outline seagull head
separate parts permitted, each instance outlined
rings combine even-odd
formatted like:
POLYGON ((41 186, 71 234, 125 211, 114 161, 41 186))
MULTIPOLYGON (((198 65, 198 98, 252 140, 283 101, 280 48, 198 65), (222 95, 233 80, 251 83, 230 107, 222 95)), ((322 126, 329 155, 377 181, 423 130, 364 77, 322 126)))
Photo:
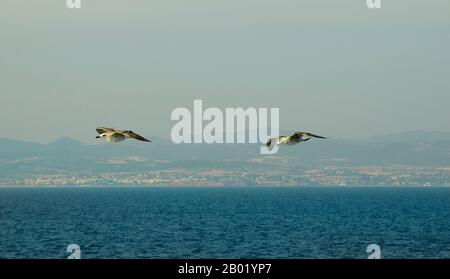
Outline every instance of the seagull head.
POLYGON ((97 138, 101 138, 106 136, 106 133, 102 133, 104 134, 101 134, 95 137, 97 138))
POLYGON ((266 144, 266 148, 267 147, 270 152, 274 147, 279 145, 280 143, 280 139, 276 138, 271 138, 271 140, 270 138, 266 144))

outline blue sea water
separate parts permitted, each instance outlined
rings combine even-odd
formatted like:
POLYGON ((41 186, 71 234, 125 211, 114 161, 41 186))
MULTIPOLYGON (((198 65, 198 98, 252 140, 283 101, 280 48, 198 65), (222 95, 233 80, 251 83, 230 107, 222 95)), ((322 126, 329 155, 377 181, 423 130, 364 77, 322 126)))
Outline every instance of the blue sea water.
POLYGON ((68 188, 0 188, 0 258, 67 258, 66 247, 74 242, 81 247, 82 258, 271 258, 367 258, 366 247, 374 242, 380 246, 383 258, 450 258, 450 188, 407 188, 327 187, 263 188, 246 187, 202 188, 72 187, 68 188))

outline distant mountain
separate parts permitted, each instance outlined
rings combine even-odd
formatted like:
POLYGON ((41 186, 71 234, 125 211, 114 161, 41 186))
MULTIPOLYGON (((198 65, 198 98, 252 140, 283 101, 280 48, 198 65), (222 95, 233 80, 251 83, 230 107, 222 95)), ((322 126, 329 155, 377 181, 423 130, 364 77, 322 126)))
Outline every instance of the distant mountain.
POLYGON ((5 139, 0 139, 0 176, 9 177, 18 175, 38 173, 78 172, 117 172, 136 171, 161 168, 204 168, 215 167, 232 168, 240 167, 245 168, 264 167, 270 170, 271 166, 280 162, 291 165, 306 166, 328 165, 351 166, 364 166, 371 165, 384 166, 394 164, 424 166, 450 166, 450 137, 446 138, 447 133, 428 133, 429 137, 425 137, 422 133, 413 132, 395 135, 381 136, 359 141, 347 140, 312 140, 306 143, 295 146, 281 146, 277 154, 270 156, 260 154, 260 144, 175 144, 168 140, 159 138, 152 138, 153 143, 145 143, 131 140, 115 144, 103 142, 93 145, 88 145, 67 137, 62 138, 48 144, 41 144, 5 139), (250 162, 265 162, 256 164, 250 162))
POLYGON ((0 159, 13 158, 19 158, 25 155, 26 154, 27 155, 32 154, 42 149, 42 144, 28 142, 24 141, 15 140, 0 138, 0 159))
POLYGON ((76 140, 69 137, 62 137, 48 144, 49 146, 56 147, 72 147, 70 148, 77 147, 82 147, 86 145, 76 140))

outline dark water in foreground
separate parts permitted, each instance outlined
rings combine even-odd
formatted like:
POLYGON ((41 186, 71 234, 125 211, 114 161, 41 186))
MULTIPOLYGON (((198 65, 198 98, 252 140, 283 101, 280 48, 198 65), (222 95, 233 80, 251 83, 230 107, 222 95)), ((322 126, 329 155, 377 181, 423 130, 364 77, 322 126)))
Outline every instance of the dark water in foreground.
POLYGON ((373 243, 380 244, 383 258, 450 258, 450 188, 444 188, 286 188, 109 188, 70 188, 0 189, 0 258, 66 258, 66 246, 73 243, 80 244, 83 258, 367 258, 366 247, 373 243))

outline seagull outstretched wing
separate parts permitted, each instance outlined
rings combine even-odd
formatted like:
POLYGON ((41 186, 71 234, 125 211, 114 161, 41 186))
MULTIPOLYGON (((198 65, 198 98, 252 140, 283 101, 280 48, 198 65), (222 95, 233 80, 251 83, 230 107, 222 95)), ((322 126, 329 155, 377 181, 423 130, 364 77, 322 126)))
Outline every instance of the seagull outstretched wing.
POLYGON ((312 137, 317 138, 326 139, 328 138, 324 137, 310 133, 306 132, 297 132, 291 136, 290 139, 290 140, 294 142, 305 141, 311 138, 312 137))
POLYGON ((137 134, 132 131, 121 131, 121 133, 131 138, 133 138, 137 140, 148 142, 152 142, 151 141, 138 134, 137 134))
POLYGON ((328 138, 321 136, 310 133, 303 133, 306 134, 308 136, 317 138, 326 139, 328 138))

